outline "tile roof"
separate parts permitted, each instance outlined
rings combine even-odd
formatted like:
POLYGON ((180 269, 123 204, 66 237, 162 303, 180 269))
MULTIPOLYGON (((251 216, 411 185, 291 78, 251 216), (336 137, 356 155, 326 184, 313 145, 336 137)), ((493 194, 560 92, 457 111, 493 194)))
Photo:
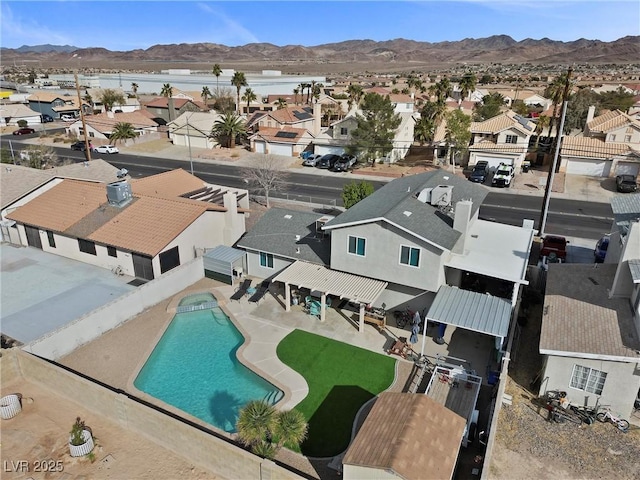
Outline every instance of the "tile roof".
POLYGON ((486 133, 495 134, 511 128, 514 128, 525 134, 532 135, 535 129, 535 124, 529 120, 516 114, 510 110, 505 112, 482 122, 472 122, 470 129, 471 133, 486 133))
POLYGON ((316 234, 316 221, 323 216, 317 213, 277 208, 271 208, 265 212, 258 222, 236 243, 238 247, 256 251, 260 251, 295 260, 304 260, 312 263, 330 265, 330 237, 316 234), (300 240, 296 240, 296 235, 300 235, 300 240))
POLYGON ((135 129, 149 127, 156 127, 159 125, 147 116, 142 114, 138 111, 131 112, 112 113, 113 116, 109 116, 108 112, 94 115, 89 115, 85 116, 85 123, 100 132, 111 132, 117 123, 130 123, 135 129))
POLYGON ((629 307, 629 299, 620 297, 609 298, 609 290, 612 286, 618 264, 550 264, 548 269, 540 343, 540 353, 583 358, 598 358, 607 357, 612 360, 638 361, 640 357, 640 341, 633 322, 633 315, 629 307))
POLYGON ((60 92, 35 92, 27 97, 27 100, 31 102, 37 102, 50 103, 56 100, 56 99, 60 99, 66 102, 67 101, 73 100, 73 97, 70 95, 61 94, 60 92))
POLYGON ((466 423, 465 419, 441 405, 427 395, 393 392, 383 392, 379 396, 355 438, 349 447, 343 460, 343 464, 392 471, 397 477, 407 480, 452 478, 466 423))
POLYGON ((178 197, 201 188, 205 186, 205 182, 182 169, 175 169, 166 172, 134 180, 131 183, 133 194, 140 195, 170 197, 178 197))
POLYGON ((562 139, 561 152, 561 156, 580 157, 587 158, 606 159, 610 159, 615 156, 627 154, 633 151, 628 145, 621 143, 606 142, 601 139, 590 137, 582 137, 564 136, 562 139))
POLYGON ((468 147, 470 151, 492 151, 510 153, 522 153, 527 151, 527 146, 523 145, 511 144, 498 144, 488 139, 482 139, 482 140, 468 147))
POLYGON ((640 129, 640 123, 634 119, 619 110, 612 110, 614 111, 609 111, 592 119, 587 125, 588 128, 591 133, 605 133, 617 129, 626 125, 633 125, 640 129))
POLYGON ((312 107, 288 107, 270 112, 267 114, 280 123, 285 124, 292 124, 314 119, 312 107))
POLYGON ((268 127, 260 127, 259 131, 254 135, 257 137, 261 137, 266 141, 272 143, 282 143, 297 144, 305 135, 310 133, 305 129, 299 129, 286 126, 282 128, 268 127))
POLYGON ((328 229, 373 222, 383 219, 443 249, 451 250, 461 235, 453 228, 453 209, 442 209, 418 200, 417 194, 426 188, 432 188, 443 185, 453 187, 452 192, 451 206, 462 199, 469 199, 473 201, 472 216, 476 213, 488 192, 485 188, 443 170, 436 170, 429 172, 398 178, 388 183, 368 197, 362 200, 326 224, 328 229))
MULTIPOLYGON (((145 107, 160 108, 168 108, 169 101, 167 97, 158 97, 153 100, 145 104, 145 107)), ((187 98, 177 98, 173 97, 174 109, 179 109, 183 107, 186 103, 192 103, 196 105, 201 102, 195 102, 187 98)))
POLYGON ((100 159, 95 159, 90 162, 76 163, 44 170, 37 169, 16 165, 5 165, 0 172, 0 206, 3 208, 56 177, 100 182, 107 183, 118 180, 117 173, 118 169, 105 161, 100 159))

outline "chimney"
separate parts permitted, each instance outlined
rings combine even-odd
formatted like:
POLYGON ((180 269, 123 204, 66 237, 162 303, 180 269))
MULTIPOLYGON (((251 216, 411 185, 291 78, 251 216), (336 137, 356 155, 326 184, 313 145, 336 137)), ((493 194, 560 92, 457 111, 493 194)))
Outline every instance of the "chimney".
POLYGON ((107 113, 107 117, 112 119, 115 118, 114 112, 110 110, 109 110, 105 113, 107 113))
POLYGON ((593 120, 595 113, 595 107, 596 106, 593 105, 589 106, 586 121, 587 124, 593 120))
POLYGON ((223 237, 226 245, 230 245, 234 243, 242 232, 240 230, 240 215, 238 214, 237 201, 237 196, 235 192, 228 191, 223 194, 223 205, 226 210, 224 217, 224 222, 223 237))
POLYGON ((457 202, 455 206, 453 229, 461 233, 461 235, 458 241, 453 248, 453 252, 459 254, 463 254, 465 250, 465 245, 468 237, 471 220, 471 215, 473 204, 472 200, 462 200, 457 202))
POLYGON ((313 106, 313 132, 314 136, 316 136, 320 133, 321 127, 321 104, 317 102, 315 102, 313 106))

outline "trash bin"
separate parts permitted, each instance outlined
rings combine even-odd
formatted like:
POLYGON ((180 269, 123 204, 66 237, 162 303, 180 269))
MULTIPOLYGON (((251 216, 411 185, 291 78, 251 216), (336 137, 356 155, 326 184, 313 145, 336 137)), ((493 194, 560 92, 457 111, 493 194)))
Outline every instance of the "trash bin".
POLYGON ((522 167, 522 172, 525 173, 529 172, 530 166, 530 162, 523 162, 522 167))

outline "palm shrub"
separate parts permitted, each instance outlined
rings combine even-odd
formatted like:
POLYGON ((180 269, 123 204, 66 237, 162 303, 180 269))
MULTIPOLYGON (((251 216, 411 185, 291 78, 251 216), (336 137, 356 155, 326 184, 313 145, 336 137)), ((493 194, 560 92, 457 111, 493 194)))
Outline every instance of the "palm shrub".
POLYGON ((77 417, 75 422, 72 427, 70 434, 71 436, 70 441, 72 445, 76 446, 83 445, 85 442, 83 435, 84 430, 86 430, 85 422, 79 417, 77 417))
POLYGON ((218 143, 223 146, 229 148, 234 148, 235 146, 236 137, 245 135, 246 131, 244 121, 240 116, 234 113, 225 113, 222 117, 215 121, 211 131, 211 137, 215 138, 218 143))
POLYGON ((305 418, 300 412, 293 410, 279 412, 271 405, 263 400, 255 400, 246 404, 240 411, 236 426, 238 438, 245 446, 249 447, 254 454, 270 459, 274 458, 280 448, 284 445, 296 447, 306 438, 308 425, 305 418))

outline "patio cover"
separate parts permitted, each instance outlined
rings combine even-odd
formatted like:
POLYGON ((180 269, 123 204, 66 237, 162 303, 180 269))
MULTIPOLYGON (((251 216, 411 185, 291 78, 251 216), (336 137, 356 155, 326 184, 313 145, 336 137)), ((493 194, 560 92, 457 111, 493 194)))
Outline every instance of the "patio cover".
POLYGON ((243 250, 238 249, 223 245, 218 245, 218 246, 206 252, 203 256, 204 269, 207 271, 214 272, 228 279, 232 282, 234 273, 234 267, 238 266, 238 261, 244 258, 247 253, 243 250))
POLYGON ((386 288, 387 282, 329 269, 321 265, 300 261, 296 261, 278 275, 272 280, 295 285, 299 287, 322 292, 365 304, 372 304, 386 288))
POLYGON ((508 332, 512 311, 510 301, 502 298, 461 289, 443 284, 439 289, 426 317, 427 321, 443 323, 497 337, 505 338, 508 332))

